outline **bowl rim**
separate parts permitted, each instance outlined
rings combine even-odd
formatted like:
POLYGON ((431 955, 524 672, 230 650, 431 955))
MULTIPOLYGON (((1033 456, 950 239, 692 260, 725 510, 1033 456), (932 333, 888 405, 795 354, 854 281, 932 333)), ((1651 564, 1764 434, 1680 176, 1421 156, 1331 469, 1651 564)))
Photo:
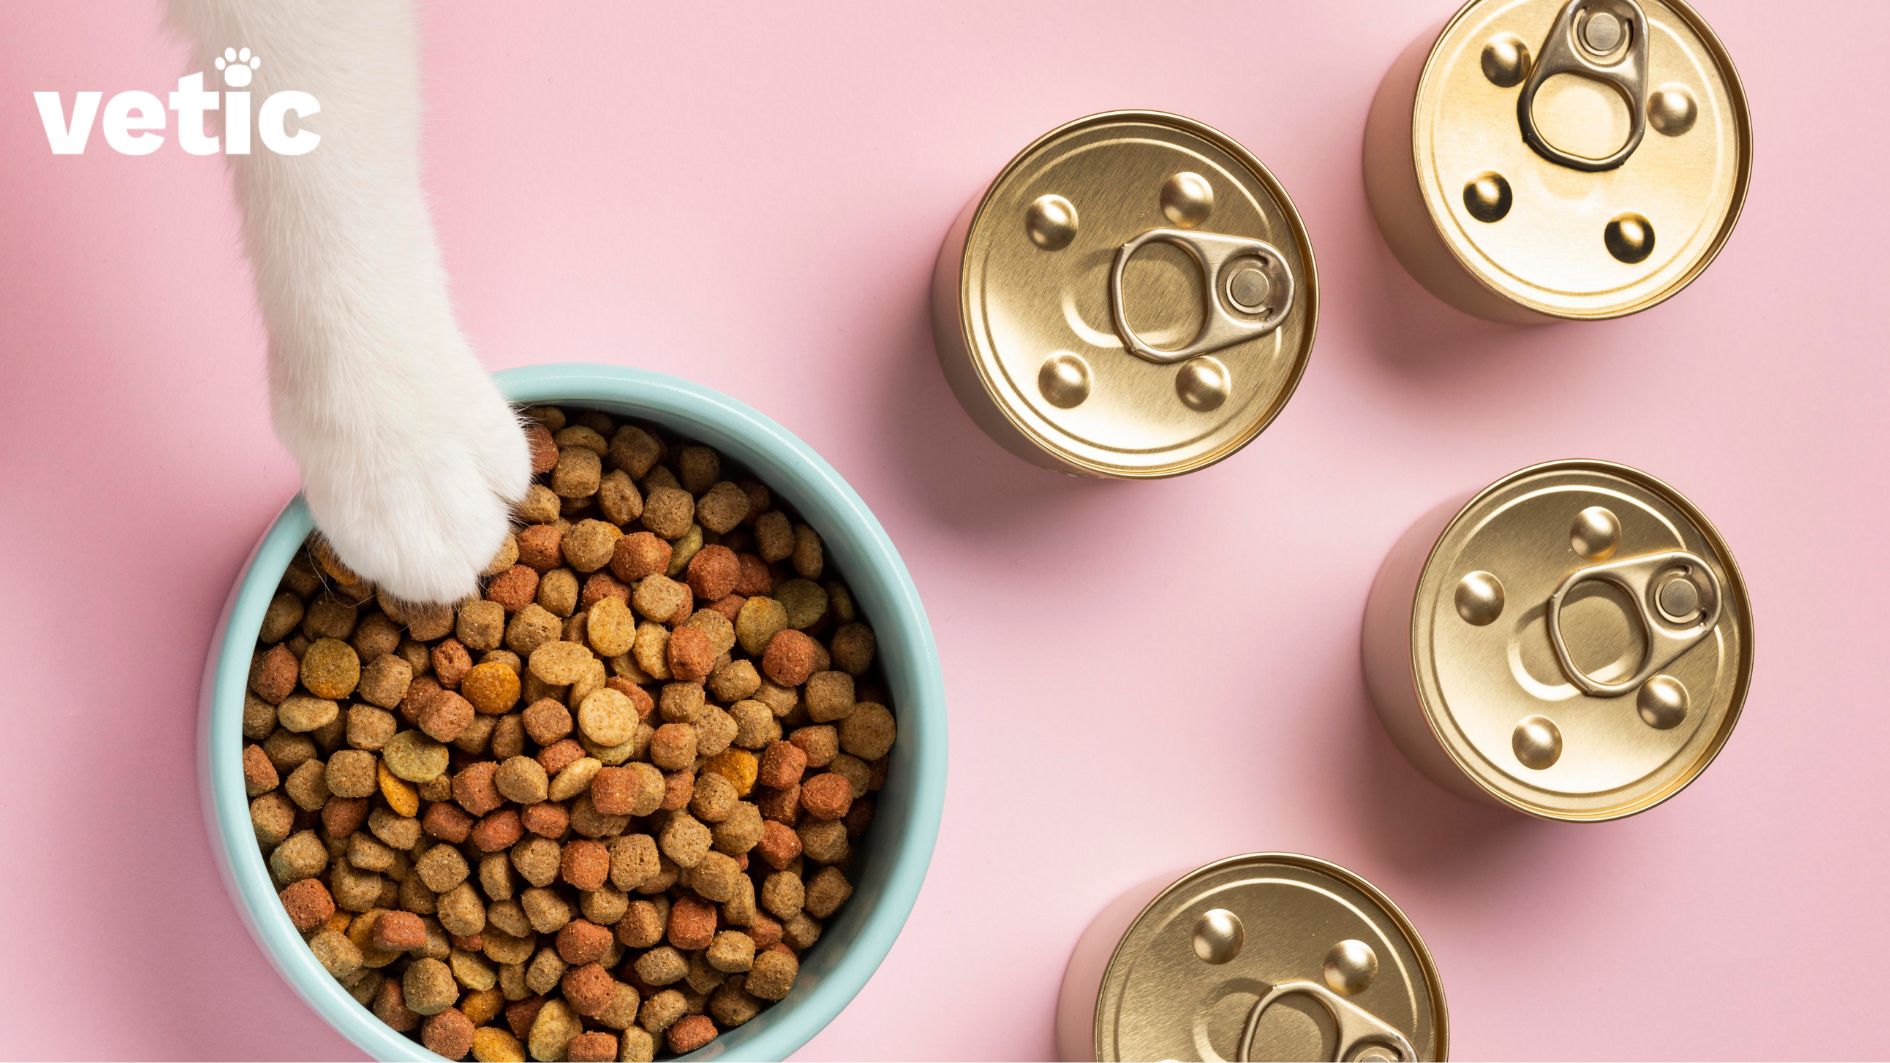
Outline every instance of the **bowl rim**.
MULTIPOLYGON (((773 1016, 723 1036, 687 1058, 785 1058, 822 1030, 859 992, 889 952, 916 901, 936 843, 943 808, 947 755, 946 703, 936 643, 912 577, 879 521, 840 474, 797 436, 752 408, 713 389, 661 373, 605 364, 561 363, 503 370, 493 375, 509 402, 522 406, 537 403, 608 404, 723 449, 741 451, 738 459, 766 484, 781 487, 803 517, 818 528, 831 554, 844 555, 849 587, 871 617, 885 671, 898 709, 901 742, 894 746, 904 829, 897 838, 881 836, 874 862, 887 864, 884 878, 848 946, 814 979, 763 1015, 773 1016)), ((298 996, 353 1045, 376 1059, 436 1060, 442 1058, 381 1023, 321 967, 283 911, 251 825, 241 766, 241 718, 256 633, 281 575, 313 526, 299 493, 269 525, 231 586, 204 670, 198 740, 199 774, 212 851, 238 912, 263 953, 298 996)), ((889 818, 885 800, 876 827, 889 818)))

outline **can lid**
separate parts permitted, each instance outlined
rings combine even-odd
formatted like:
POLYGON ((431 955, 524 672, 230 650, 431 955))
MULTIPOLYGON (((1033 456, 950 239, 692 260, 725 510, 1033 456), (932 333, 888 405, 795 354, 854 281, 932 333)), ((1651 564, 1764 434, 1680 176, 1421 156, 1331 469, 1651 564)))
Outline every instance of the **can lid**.
POLYGON ((1600 461, 1560 461, 1520 470, 1479 493, 1449 523, 1430 552, 1418 582, 1411 621, 1413 673, 1424 714, 1441 747, 1476 784, 1505 804, 1546 819, 1604 821, 1645 810, 1678 792, 1704 770, 1728 738, 1739 716, 1751 675, 1752 627, 1746 588, 1729 550, 1701 512, 1669 486, 1638 470, 1600 461))
POLYGON ((1317 317, 1317 285, 1310 242, 1289 197, 1265 167, 1235 141, 1198 122, 1158 112, 1121 111, 1080 119, 1047 133, 1011 161, 987 188, 967 231, 957 294, 966 349, 990 399, 1022 435, 1069 467, 1097 475, 1140 478, 1182 474, 1220 460, 1252 440, 1286 404, 1306 365, 1317 317))
POLYGON ((1422 71, 1414 103, 1412 137, 1418 185, 1432 223, 1455 257, 1479 282, 1525 307, 1564 318, 1607 318, 1644 310, 1677 292, 1708 266, 1730 234, 1745 199, 1751 163, 1751 124, 1744 92, 1730 59, 1709 26, 1682 0, 1471 0, 1442 31, 1422 71))
POLYGON ((1238 1059, 1433 1060, 1447 1058, 1447 1017, 1442 988, 1429 951, 1403 914, 1379 890, 1348 870, 1317 859, 1289 854, 1249 854, 1220 861, 1190 872, 1156 896, 1128 927, 1103 973, 1095 1016, 1096 1059, 1234 1060, 1238 1059))

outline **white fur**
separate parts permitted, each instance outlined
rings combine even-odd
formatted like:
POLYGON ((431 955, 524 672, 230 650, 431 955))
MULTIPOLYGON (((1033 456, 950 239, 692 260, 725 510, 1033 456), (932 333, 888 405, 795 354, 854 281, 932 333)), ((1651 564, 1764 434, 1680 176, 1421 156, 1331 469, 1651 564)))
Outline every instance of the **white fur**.
POLYGON ((271 404, 276 433, 301 466, 306 497, 318 528, 348 566, 399 598, 417 602, 452 601, 476 590, 478 573, 498 551, 508 530, 511 505, 523 497, 531 478, 529 450, 518 421, 480 365, 454 320, 438 248, 420 185, 418 48, 411 4, 384 0, 172 0, 172 20, 193 44, 193 58, 211 86, 220 84, 212 60, 227 47, 248 47, 263 59, 249 90, 256 102, 278 88, 313 93, 322 109, 305 123, 323 138, 310 154, 279 158, 256 144, 251 155, 230 157, 261 309, 268 329, 271 404))

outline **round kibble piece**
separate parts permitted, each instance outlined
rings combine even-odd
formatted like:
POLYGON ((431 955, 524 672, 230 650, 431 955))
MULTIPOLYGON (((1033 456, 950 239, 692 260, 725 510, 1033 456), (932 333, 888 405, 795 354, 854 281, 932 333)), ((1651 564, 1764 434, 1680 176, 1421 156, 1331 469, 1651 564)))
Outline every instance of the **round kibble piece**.
POLYGON ((688 492, 676 487, 656 487, 646 493, 642 521, 648 530, 665 539, 673 541, 682 537, 689 529, 694 520, 695 500, 688 492))
POLYGON ((545 683, 555 686, 568 686, 581 678, 594 656, 586 647, 576 643, 560 641, 547 641, 533 649, 529 656, 529 667, 532 675, 545 683))
POLYGON ((408 782, 421 783, 440 776, 448 766, 450 754, 446 746, 417 730, 401 731, 388 740, 382 751, 383 762, 395 778, 408 782))
POLYGON ((476 664, 461 680, 459 691, 478 713, 489 715, 500 715, 510 710, 517 702, 521 693, 521 681, 517 672, 502 661, 492 660, 476 664))
POLYGON ((691 683, 698 683, 707 678, 715 662, 716 653, 708 635, 699 628, 684 626, 672 632, 667 644, 667 661, 670 673, 675 679, 691 683))
POLYGON ((449 1060, 463 1059, 472 1049, 475 1030, 474 1023, 458 1009, 449 1007, 425 1019, 421 1028, 423 1045, 429 1050, 449 1060))
POLYGON ((762 670, 772 680, 784 686, 793 687, 804 683, 814 671, 818 652, 814 640, 801 631, 785 629, 775 633, 768 643, 763 655, 762 670))
POLYGON ((458 1000, 458 986, 449 967, 441 960, 421 957, 410 964, 403 976, 401 984, 403 1001, 407 1009, 421 1016, 437 1015, 458 1000))
POLYGON ((624 534, 618 526, 607 521, 586 518, 573 526, 563 537, 561 546, 565 560, 579 573, 590 573, 602 568, 612 559, 617 541, 624 534))
POLYGON ((420 708, 417 721, 421 731, 434 740, 444 743, 453 741, 470 725, 475 715, 474 705, 460 693, 452 690, 439 690, 432 694, 420 708))
POLYGON ((619 690, 606 686, 590 693, 578 707, 577 725, 584 737, 601 746, 615 746, 631 740, 634 736, 640 719, 634 702, 619 690))
POLYGON ((302 655, 300 667, 301 682, 308 691, 317 697, 331 699, 347 698, 355 690, 361 674, 361 665, 355 649, 347 643, 333 638, 315 640, 302 655))
POLYGON ((839 725, 839 742, 844 751, 863 760, 875 761, 889 754, 896 738, 896 726, 893 715, 884 705, 874 702, 859 702, 855 708, 839 725))
POLYGON ((544 766, 531 757, 520 755, 508 758, 496 770, 493 781, 497 790, 505 799, 524 805, 534 804, 545 800, 548 796, 549 778, 544 766))

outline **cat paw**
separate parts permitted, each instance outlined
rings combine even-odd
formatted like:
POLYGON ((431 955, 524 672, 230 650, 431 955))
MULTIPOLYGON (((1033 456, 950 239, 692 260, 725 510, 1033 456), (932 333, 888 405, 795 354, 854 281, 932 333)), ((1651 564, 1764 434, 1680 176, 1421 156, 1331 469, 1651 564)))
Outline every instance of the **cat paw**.
POLYGON ((478 592, 481 574, 501 548, 512 524, 512 506, 523 497, 532 478, 529 448, 519 420, 488 377, 474 366, 458 380, 434 379, 405 393, 391 382, 358 392, 338 408, 307 407, 299 400, 277 404, 277 430, 302 466, 305 496, 316 525, 342 563, 396 599, 414 604, 455 602, 478 592))

